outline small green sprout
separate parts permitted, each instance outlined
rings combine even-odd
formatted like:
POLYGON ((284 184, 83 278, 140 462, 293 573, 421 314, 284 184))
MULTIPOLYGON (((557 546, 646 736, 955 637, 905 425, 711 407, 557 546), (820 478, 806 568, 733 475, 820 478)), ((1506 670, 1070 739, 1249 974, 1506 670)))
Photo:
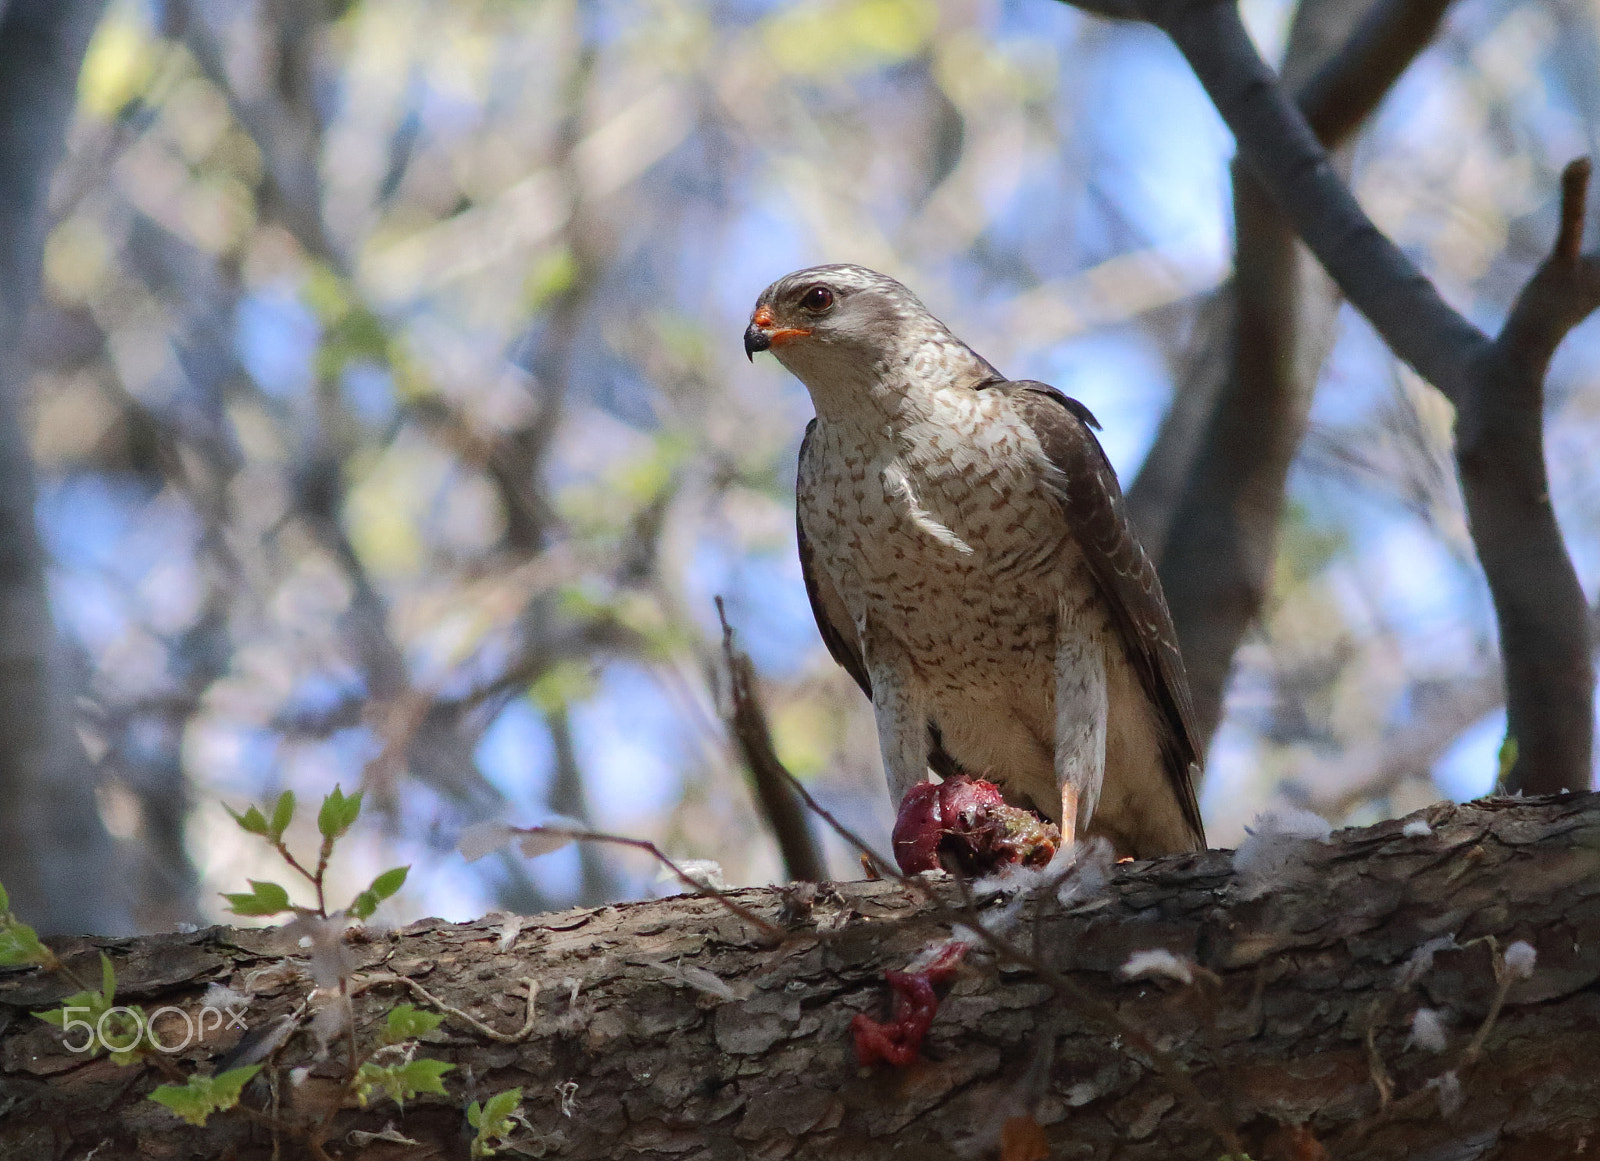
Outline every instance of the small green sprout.
POLYGON ((149 1099, 165 1106, 182 1119, 196 1126, 204 1126, 207 1118, 212 1112, 224 1111, 233 1107, 238 1103, 244 1087, 261 1068, 261 1064, 253 1064, 225 1072, 213 1077, 191 1076, 185 1085, 168 1084, 160 1086, 149 1095, 149 1099))
POLYGON ((474 1100, 470 1105, 467 1112, 469 1125, 477 1131, 470 1150, 473 1159, 492 1157, 506 1141, 515 1125, 515 1114, 521 1102, 522 1092, 521 1088, 512 1088, 495 1094, 482 1104, 474 1100))

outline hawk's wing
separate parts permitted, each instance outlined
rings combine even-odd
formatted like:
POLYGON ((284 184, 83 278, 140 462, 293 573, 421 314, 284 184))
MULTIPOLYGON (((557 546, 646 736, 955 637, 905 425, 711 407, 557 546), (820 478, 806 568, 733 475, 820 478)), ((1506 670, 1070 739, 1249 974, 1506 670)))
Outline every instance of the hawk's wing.
POLYGON ((1034 432, 1047 458, 1057 470, 1064 513, 1108 604, 1128 657, 1165 727, 1163 741, 1168 777, 1188 823, 1203 846, 1204 831, 1190 774, 1199 757, 1190 692, 1174 628, 1155 567, 1133 532, 1117 478, 1091 428, 1100 427, 1088 409, 1050 386, 1030 381, 996 383, 984 389, 1005 391, 1034 432))
MULTIPOLYGON (((858 635, 846 605, 829 577, 817 568, 803 521, 799 517, 797 504, 797 525, 799 557, 806 590, 815 619, 824 642, 835 661, 845 669, 870 699, 872 695, 871 683, 859 645, 858 635)), ((805 467, 816 422, 814 418, 807 426, 799 452, 800 476, 804 479, 805 467)))

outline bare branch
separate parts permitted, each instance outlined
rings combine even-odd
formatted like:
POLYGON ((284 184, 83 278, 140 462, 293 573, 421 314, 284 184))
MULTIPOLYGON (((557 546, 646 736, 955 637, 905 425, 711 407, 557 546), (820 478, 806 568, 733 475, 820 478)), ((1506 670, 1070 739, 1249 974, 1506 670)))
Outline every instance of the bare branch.
MULTIPOLYGON (((1188 668, 1199 734, 1208 741, 1220 721, 1226 685, 1239 644, 1262 608, 1270 583, 1288 471, 1305 432, 1316 383, 1336 336, 1338 293, 1325 274, 1310 262, 1288 222, 1246 166, 1234 164, 1235 275, 1210 304, 1211 325, 1200 327, 1202 348, 1128 497, 1139 526, 1156 558, 1188 668)), ((1449 0, 1378 0, 1351 31, 1352 5, 1344 0, 1303 0, 1297 8, 1284 65, 1286 77, 1313 74, 1300 93, 1299 104, 1324 144, 1332 147, 1355 131, 1431 37, 1449 0)), ((1342 154, 1335 164, 1347 171, 1348 158, 1342 154)))
POLYGON ((1522 372, 1542 382, 1549 360, 1569 332, 1600 306, 1600 254, 1585 255, 1581 252, 1591 163, 1586 157, 1572 161, 1563 172, 1559 230, 1549 256, 1521 292, 1496 344, 1522 372))
POLYGON ((1500 339, 1494 341, 1446 303, 1426 276, 1371 222, 1337 174, 1304 116, 1283 91, 1251 42, 1234 4, 1220 0, 1150 0, 1117 5, 1117 14, 1145 18, 1165 30, 1186 58, 1236 138, 1240 155, 1349 299, 1369 319, 1391 349, 1457 406, 1457 455, 1471 532, 1495 602, 1507 675, 1508 727, 1518 752, 1508 785, 1521 790, 1587 786, 1591 776, 1593 671, 1590 666, 1585 602, 1549 501, 1542 432, 1543 372, 1557 342, 1594 307, 1593 273, 1572 250, 1574 205, 1585 190, 1582 172, 1569 169, 1560 241, 1525 293, 1500 339), (1528 321, 1541 308, 1553 311, 1549 322, 1528 321))
POLYGON ((1298 103, 1317 138, 1329 149, 1343 142, 1367 119, 1420 52, 1432 41, 1451 0, 1378 0, 1338 54, 1327 62, 1300 91, 1298 103))
POLYGON ((1551 254, 1522 291, 1502 331, 1458 402, 1456 453, 1471 534, 1493 593, 1507 680, 1508 735, 1515 739, 1517 756, 1507 786, 1533 794, 1588 787, 1591 776, 1594 677, 1590 625, 1583 592, 1565 547, 1550 499, 1543 447, 1543 381, 1551 356, 1566 334, 1600 305, 1600 256, 1579 253, 1590 164, 1586 159, 1570 163, 1563 176, 1561 224, 1551 254))
POLYGON ((1483 355, 1491 340, 1444 301, 1431 282, 1368 218, 1330 164, 1327 153, 1294 103, 1285 95, 1246 32, 1235 5, 1220 0, 1158 0, 1148 5, 1149 18, 1166 32, 1182 52, 1236 138, 1241 156, 1352 302, 1371 322, 1398 355, 1455 402, 1472 376, 1472 363, 1483 355))

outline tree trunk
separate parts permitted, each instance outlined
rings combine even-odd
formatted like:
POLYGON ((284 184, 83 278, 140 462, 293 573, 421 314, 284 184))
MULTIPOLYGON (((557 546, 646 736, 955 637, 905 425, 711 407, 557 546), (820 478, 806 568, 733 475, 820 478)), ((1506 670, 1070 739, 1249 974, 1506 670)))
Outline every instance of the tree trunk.
POLYGON ((35 525, 35 479, 24 419, 27 370, 22 353, 24 325, 37 291, 47 220, 48 183, 64 146, 83 55, 104 0, 13 0, 0 6, 0 879, 11 891, 15 908, 39 929, 54 931, 125 930, 131 927, 110 840, 98 814, 88 760, 71 727, 70 704, 47 596, 43 555, 35 525))
MULTIPOLYGON (((779 919, 780 891, 751 888, 735 898, 790 932, 778 945, 710 898, 683 897, 505 922, 496 918, 456 925, 429 919, 349 944, 356 963, 358 1042, 370 1045, 381 1012, 410 997, 392 982, 359 989, 362 976, 395 972, 509 1034, 523 1025, 527 977, 541 985, 528 1038, 492 1043, 450 1016, 421 1051, 455 1061, 450 1095, 338 1113, 330 1157, 465 1157, 464 1101, 516 1085, 524 1089, 523 1155, 575 1158, 991 1157, 1007 1119, 1032 1116, 1056 1157, 1214 1161, 1225 1152, 1213 1128, 1230 1126, 1252 1158, 1318 1158, 1311 1135, 1338 1158, 1566 1158, 1600 1146, 1600 990, 1600 795, 1431 807, 1431 834, 1397 820, 1315 841, 1287 840, 1277 872, 1247 881, 1218 850, 1118 868, 1109 886, 1066 909, 1050 898, 1010 933, 1038 959, 1027 969, 972 951, 938 1009, 920 1062, 902 1070, 858 1066, 848 1028, 855 1013, 884 1014, 884 974, 950 934, 949 911, 892 882, 825 887, 804 917, 779 919), (1136 951, 1163 948, 1196 963, 1197 983, 1124 981, 1118 971, 1136 951), (1538 949, 1531 975, 1512 979, 1495 1020, 1496 961, 1516 939, 1538 949), (1448 1040, 1436 1054, 1408 1041, 1417 1008, 1439 1010, 1448 1040), (1183 1073, 1175 1084, 1153 1068, 1139 1041, 1160 1046, 1183 1073), (361 1136, 389 1126, 419 1144, 400 1146, 361 1136), (1077 992, 1064 995, 1040 977, 1040 966, 1077 992)), ((28 1015, 72 989, 60 976, 28 972, 0 979, 0 1160, 77 1156, 269 1158, 273 1130, 232 1110, 194 1129, 145 1097, 162 1078, 152 1069, 71 1055, 57 1030, 28 1015)), ((214 930, 58 947, 79 974, 98 978, 97 950, 107 951, 119 969, 119 1001, 196 1008, 209 981, 253 991, 246 1021, 256 1030, 302 1005, 312 987, 282 930, 214 930)), ((311 1036, 298 1033, 244 1093, 247 1105, 269 1107, 267 1077, 276 1077, 283 1121, 302 1117, 336 1087, 346 1059, 341 1037, 318 1065, 311 1036), (288 1069, 310 1065, 309 1078, 293 1085, 288 1069)), ((173 1058, 185 1072, 232 1046, 233 1030, 173 1058)), ((304 1146, 285 1136, 280 1156, 306 1156, 304 1146)))

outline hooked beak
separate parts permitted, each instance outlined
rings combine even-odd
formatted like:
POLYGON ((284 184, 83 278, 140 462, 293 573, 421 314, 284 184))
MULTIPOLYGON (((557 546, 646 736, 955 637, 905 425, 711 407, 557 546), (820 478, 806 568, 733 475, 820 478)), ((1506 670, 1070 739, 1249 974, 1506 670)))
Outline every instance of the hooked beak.
POLYGON ((772 349, 796 338, 812 335, 811 328, 774 328, 774 316, 769 306, 761 305, 755 312, 744 334, 744 348, 751 363, 755 353, 772 349))
POLYGON ((744 347, 749 361, 753 363, 753 355, 758 352, 769 350, 771 345, 770 335, 752 321, 744 333, 744 347))

